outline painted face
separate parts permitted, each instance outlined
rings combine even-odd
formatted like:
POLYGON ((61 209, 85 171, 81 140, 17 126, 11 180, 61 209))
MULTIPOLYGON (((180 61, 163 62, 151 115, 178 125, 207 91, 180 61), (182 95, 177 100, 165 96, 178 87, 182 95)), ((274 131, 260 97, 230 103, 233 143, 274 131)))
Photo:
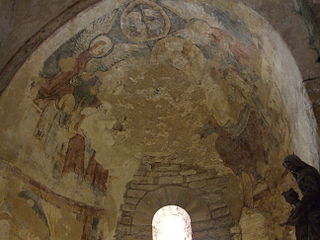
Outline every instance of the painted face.
POLYGON ((151 2, 144 0, 140 0, 138 1, 134 1, 126 8, 121 17, 121 29, 128 39, 135 41, 139 41, 154 40, 159 39, 165 36, 169 31, 170 27, 170 23, 169 18, 162 8, 155 4, 151 2))
POLYGON ((99 41, 97 42, 92 46, 91 51, 93 55, 102 55, 105 49, 104 49, 106 44, 107 43, 103 41, 99 41))
POLYGON ((106 36, 105 35, 101 35, 95 38, 94 38, 90 44, 89 50, 90 54, 94 57, 102 57, 106 55, 109 52, 113 45, 111 40, 106 36))

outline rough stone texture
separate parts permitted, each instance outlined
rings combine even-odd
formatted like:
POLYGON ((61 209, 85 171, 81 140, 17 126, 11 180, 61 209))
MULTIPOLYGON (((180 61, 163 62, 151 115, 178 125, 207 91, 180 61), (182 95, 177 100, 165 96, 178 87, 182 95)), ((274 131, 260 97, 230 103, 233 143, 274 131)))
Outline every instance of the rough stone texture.
MULTIPOLYGON (((203 184, 199 185, 199 181, 190 182, 189 185, 194 184, 191 188, 174 187, 177 185, 183 186, 187 181, 187 177, 178 176, 182 180, 178 182, 171 181, 170 186, 166 187, 169 182, 161 182, 161 176, 157 182, 158 176, 154 175, 154 190, 147 191, 147 194, 141 196, 134 206, 127 207, 123 206, 121 215, 126 216, 130 215, 134 210, 133 221, 129 224, 131 231, 129 232, 121 227, 124 222, 122 217, 118 222, 118 226, 116 232, 117 239, 122 239, 131 236, 135 238, 149 239, 151 235, 150 229, 142 229, 141 226, 147 225, 151 222, 153 217, 157 210, 163 206, 170 205, 177 205, 184 208, 188 213, 192 220, 193 239, 205 239, 213 234, 220 238, 229 239, 233 233, 229 231, 230 227, 234 226, 234 219, 231 215, 229 208, 224 201, 223 192, 224 190, 228 191, 226 184, 227 180, 222 177, 218 177, 215 170, 203 170, 187 165, 182 168, 184 169, 189 168, 189 170, 183 170, 176 168, 177 175, 187 171, 202 179, 203 184), (206 185, 206 182, 210 182, 210 185, 206 185), (208 206, 210 205, 211 213, 208 206), (221 183, 218 185, 213 183, 221 183), (209 194, 215 192, 217 194, 209 194), (216 203, 219 199, 220 203, 216 203)), ((145 186, 136 181, 134 184, 130 183, 124 196, 132 195, 132 187, 145 186)), ((153 172, 160 171, 169 165, 156 163, 156 167, 151 168, 152 170, 147 171, 147 175, 153 172)), ((153 161, 158 162, 155 158, 153 161)), ((127 203, 127 196, 125 200, 127 203)))
MULTIPOLYGON (((195 239, 239 239, 242 232, 244 240, 252 238, 252 231, 247 225, 252 216, 259 221, 256 227, 266 239, 283 239, 291 230, 277 226, 290 212, 279 193, 285 189, 294 186, 292 179, 282 169, 281 160, 286 154, 294 152, 311 164, 317 166, 318 157, 315 124, 298 67, 286 45, 270 25, 257 13, 238 2, 222 0, 208 1, 165 0, 155 1, 121 1, 105 1, 70 21, 36 51, 20 69, 0 99, 0 117, 2 121, 0 132, 0 147, 5 179, 1 190, 7 197, 1 200, 1 221, 4 237, 31 235, 35 239, 44 239, 58 226, 66 228, 67 235, 61 236, 63 229, 58 230, 56 239, 151 239, 151 220, 156 210, 167 204, 175 204, 184 207, 191 215, 195 239), (17 213, 21 204, 21 211, 31 216, 32 222, 26 222, 26 215, 17 213)), ((293 6, 289 4, 284 11, 291 11, 293 6)))
POLYGON ((183 177, 179 176, 175 177, 175 176, 171 177, 160 177, 159 180, 159 184, 182 184, 183 182, 183 177))

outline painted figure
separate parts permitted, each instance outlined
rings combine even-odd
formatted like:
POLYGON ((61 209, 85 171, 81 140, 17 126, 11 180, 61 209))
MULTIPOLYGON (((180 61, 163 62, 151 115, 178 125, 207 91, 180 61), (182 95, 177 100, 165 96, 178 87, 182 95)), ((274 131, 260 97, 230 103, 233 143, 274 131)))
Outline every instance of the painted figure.
POLYGON ((89 161, 88 168, 87 166, 85 178, 87 182, 91 184, 93 187, 97 188, 103 192, 105 192, 107 188, 106 185, 108 178, 109 172, 102 167, 102 165, 95 160, 95 152, 94 152, 89 161))
POLYGON ((320 204, 319 206, 320 198, 320 175, 318 171, 313 167, 309 165, 304 162, 297 156, 293 154, 288 156, 284 160, 283 165, 293 176, 296 180, 301 191, 303 195, 301 200, 294 200, 295 207, 285 225, 292 225, 296 226, 297 231, 296 235, 298 240, 320 240, 320 204))
POLYGON ((72 171, 76 173, 79 177, 84 175, 84 168, 85 148, 85 139, 82 135, 78 134, 74 136, 69 140, 68 147, 65 159, 65 162, 62 173, 65 174, 72 171))
POLYGON ((138 41, 156 40, 166 36, 170 29, 170 22, 169 18, 162 8, 156 4, 150 1, 144 0, 138 0, 132 2, 124 11, 121 17, 121 27, 123 32, 129 40, 138 41))
POLYGON ((73 87, 70 83, 70 81, 74 75, 74 71, 76 64, 75 60, 72 58, 64 58, 66 59, 61 59, 59 62, 59 66, 61 70, 59 73, 42 85, 38 93, 37 99, 58 100, 62 98, 65 95, 73 92, 73 87))
POLYGON ((61 71, 52 78, 42 85, 38 93, 37 99, 60 100, 65 94, 73 93, 75 84, 77 86, 77 80, 86 70, 86 66, 89 61, 93 58, 102 56, 105 51, 109 51, 111 47, 111 42, 100 40, 97 38, 90 44, 89 48, 81 53, 75 58, 70 57, 59 60, 59 66, 61 71))
POLYGON ((85 116, 81 112, 86 108, 97 108, 102 104, 97 95, 101 84, 97 76, 92 73, 87 73, 87 63, 94 58, 101 58, 109 54, 113 47, 111 40, 104 34, 99 34, 91 40, 88 48, 74 57, 68 57, 59 60, 59 64, 60 72, 50 79, 46 79, 45 83, 41 85, 36 100, 48 100, 49 104, 44 105, 35 135, 40 139, 50 134, 60 127, 73 133, 68 140, 67 150, 65 153, 62 175, 73 172, 82 179, 92 178, 89 182, 91 186, 105 192, 106 190, 106 184, 108 177, 108 171, 103 168, 101 164, 96 161, 93 155, 89 161, 90 162, 87 171, 85 168, 86 142, 85 135, 78 129, 85 116), (65 117, 61 121, 60 115, 65 117))

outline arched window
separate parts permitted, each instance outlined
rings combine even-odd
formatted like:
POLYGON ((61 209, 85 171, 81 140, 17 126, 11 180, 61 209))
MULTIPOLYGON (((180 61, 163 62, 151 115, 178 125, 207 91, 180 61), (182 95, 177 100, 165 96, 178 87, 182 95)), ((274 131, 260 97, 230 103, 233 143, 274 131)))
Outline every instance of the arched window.
POLYGON ((152 230, 153 240, 167 240, 171 239, 178 240, 192 240, 192 236, 191 221, 189 214, 182 208, 178 206, 174 205, 169 205, 159 209, 155 214, 152 221, 152 230))

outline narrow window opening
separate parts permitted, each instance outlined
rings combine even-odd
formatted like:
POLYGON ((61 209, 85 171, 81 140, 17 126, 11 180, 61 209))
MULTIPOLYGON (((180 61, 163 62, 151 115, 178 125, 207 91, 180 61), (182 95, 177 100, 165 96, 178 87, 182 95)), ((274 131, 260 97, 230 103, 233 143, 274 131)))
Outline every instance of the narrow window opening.
POLYGON ((152 230, 153 240, 192 240, 192 236, 191 221, 189 214, 182 208, 178 206, 174 205, 170 205, 163 207, 156 212, 153 218, 152 223, 152 230))

